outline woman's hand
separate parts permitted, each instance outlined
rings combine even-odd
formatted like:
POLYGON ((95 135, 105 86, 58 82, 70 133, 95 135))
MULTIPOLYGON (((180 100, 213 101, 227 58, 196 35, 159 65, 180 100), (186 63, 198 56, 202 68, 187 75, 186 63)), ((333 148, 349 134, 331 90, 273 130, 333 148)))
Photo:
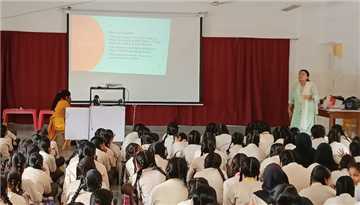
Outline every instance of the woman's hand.
POLYGON ((340 149, 337 153, 337 155, 341 158, 346 155, 346 154, 343 149, 340 149))
POLYGON ((312 95, 303 95, 303 99, 305 100, 312 99, 312 95))
POLYGON ((288 110, 288 113, 290 117, 294 114, 293 113, 291 110, 288 110))

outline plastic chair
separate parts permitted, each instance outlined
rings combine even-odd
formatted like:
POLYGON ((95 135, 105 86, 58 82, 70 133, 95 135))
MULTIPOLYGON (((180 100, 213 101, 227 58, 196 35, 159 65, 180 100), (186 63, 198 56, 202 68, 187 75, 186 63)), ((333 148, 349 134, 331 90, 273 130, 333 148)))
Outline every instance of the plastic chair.
POLYGON ((11 114, 31 114, 33 116, 34 130, 35 131, 37 131, 38 125, 37 126, 38 121, 37 110, 35 109, 5 109, 3 112, 3 116, 4 122, 8 122, 8 115, 11 114))
POLYGON ((44 115, 52 115, 52 111, 51 110, 43 109, 44 110, 40 110, 39 114, 38 127, 37 129, 39 130, 42 129, 42 128, 44 124, 44 115))
POLYGON ((351 137, 350 131, 352 127, 352 119, 343 119, 343 126, 342 124, 343 129, 347 134, 352 141, 352 135, 351 137))

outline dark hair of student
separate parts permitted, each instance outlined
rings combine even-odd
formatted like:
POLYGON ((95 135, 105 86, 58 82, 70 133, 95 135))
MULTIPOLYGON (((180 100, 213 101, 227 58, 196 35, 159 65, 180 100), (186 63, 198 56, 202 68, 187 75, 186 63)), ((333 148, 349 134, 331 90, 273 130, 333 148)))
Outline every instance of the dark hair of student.
POLYGON ((102 137, 106 130, 103 128, 99 128, 95 131, 94 136, 95 137, 102 137))
POLYGON ((201 136, 199 132, 197 130, 193 130, 189 133, 188 137, 189 141, 188 142, 189 146, 191 144, 194 144, 199 145, 201 140, 201 136))
MULTIPOLYGON (((309 71, 306 70, 306 69, 302 69, 299 71, 299 75, 301 72, 305 72, 307 77, 309 77, 310 77, 309 71)), ((308 78, 307 81, 310 81, 310 79, 308 78)))
POLYGON ((334 124, 331 129, 333 130, 337 130, 341 135, 345 136, 345 133, 342 126, 338 124, 334 124))
POLYGON ((63 90, 59 92, 58 92, 55 97, 53 101, 51 106, 51 110, 54 111, 56 107, 58 102, 62 99, 65 99, 66 97, 70 97, 71 93, 67 90, 63 90))
POLYGON ((309 199, 305 197, 299 197, 297 198, 293 200, 292 200, 290 205, 313 205, 313 204, 310 199, 309 199))
POLYGON ((229 155, 230 153, 231 146, 232 144, 237 145, 242 145, 240 146, 245 147, 244 142, 244 135, 238 132, 236 132, 232 135, 231 139, 231 143, 229 145, 228 149, 226 150, 226 154, 229 155))
POLYGON ((108 135, 112 136, 113 139, 114 135, 114 134, 112 130, 110 129, 106 129, 105 132, 105 134, 110 134, 108 135))
POLYGON ((41 129, 37 131, 37 135, 38 134, 43 137, 47 137, 48 136, 48 132, 46 128, 41 128, 41 129))
POLYGON ((16 169, 21 175, 24 171, 24 166, 26 163, 26 157, 24 156, 25 155, 19 152, 17 152, 12 155, 9 163, 9 167, 17 168, 16 169))
POLYGON ((355 168, 359 173, 360 171, 360 163, 358 162, 354 163, 353 163, 349 165, 348 169, 353 168, 355 168))
MULTIPOLYGON (((138 200, 141 200, 142 193, 139 193, 138 192, 137 188, 137 184, 142 175, 143 170, 147 168, 152 167, 158 171, 165 176, 166 176, 166 174, 162 169, 157 166, 154 155, 153 153, 147 150, 143 150, 145 151, 141 151, 135 154, 134 159, 134 160, 140 167, 141 168, 137 171, 137 175, 133 188, 134 199, 137 204, 138 200), (140 195, 140 199, 139 197, 140 195)), ((141 192, 141 188, 140 191, 141 192)))
POLYGON ((299 163, 300 160, 298 154, 293 150, 285 150, 279 155, 280 161, 282 164, 282 166, 285 166, 289 164, 294 162, 299 163))
POLYGON ((1 184, 0 182, 1 186, 0 184, 1 190, 1 198, 4 199, 5 204, 12 205, 12 203, 9 198, 6 192, 7 192, 7 182, 6 184, 7 180, 4 178, 6 177, 1 176, 1 184))
POLYGON ((257 180, 259 180, 259 176, 260 164, 259 160, 253 157, 248 157, 244 163, 243 163, 241 168, 240 177, 239 181, 241 182, 243 180, 243 176, 247 177, 254 178, 257 180))
POLYGON ((276 144, 271 145, 270 152, 270 157, 276 156, 281 154, 281 152, 285 150, 285 146, 284 145, 279 143, 274 143, 276 144))
POLYGON ((1 138, 4 138, 6 134, 7 128, 7 126, 5 125, 1 125, 1 138))
POLYGON ((289 184, 279 184, 271 191, 269 197, 269 201, 271 204, 282 205, 288 205, 295 199, 299 197, 298 193, 296 189, 293 185, 289 184))
POLYGON ((232 172, 231 175, 234 176, 239 172, 241 167, 242 167, 244 163, 247 159, 248 158, 245 154, 241 153, 239 153, 235 155, 232 160, 231 163, 232 172))
POLYGON ((166 159, 166 149, 164 145, 161 141, 157 141, 157 142, 152 143, 149 148, 148 150, 152 152, 153 153, 158 155, 164 159, 166 159))
POLYGON ((20 140, 19 147, 19 152, 22 152, 25 156, 26 152, 26 148, 29 144, 33 144, 33 141, 30 139, 25 139, 21 141, 20 140))
POLYGON ((105 146, 108 148, 110 147, 110 144, 113 137, 112 135, 105 133, 102 135, 102 137, 104 141, 105 146))
POLYGON ((145 128, 145 125, 141 123, 136 123, 138 124, 135 124, 133 128, 133 132, 140 132, 138 131, 142 129, 145 128))
POLYGON ((359 143, 360 145, 360 136, 355 136, 352 141, 353 142, 359 143))
MULTIPOLYGON (((3 175, 5 171, 6 165, 8 162, 10 160, 8 159, 12 157, 10 156, 2 162, 1 163, 1 175, 3 175)), ((0 152, 0 157, 1 159, 2 155, 0 152)))
POLYGON ((341 135, 339 131, 337 130, 330 130, 328 134, 328 140, 329 142, 327 143, 331 144, 333 142, 340 142, 341 138, 341 135))
POLYGON ((72 202, 67 204, 68 205, 86 205, 81 202, 72 202))
POLYGON ((94 156, 96 152, 96 146, 91 142, 85 142, 85 143, 82 148, 83 149, 79 149, 79 161, 83 159, 85 157, 95 158, 94 157, 94 156))
POLYGON ((29 165, 30 154, 31 155, 33 153, 38 153, 40 152, 40 148, 37 145, 33 144, 29 144, 25 147, 23 147, 22 153, 24 154, 27 159, 27 165, 29 165))
POLYGON ((70 156, 65 162, 66 165, 68 165, 73 157, 74 157, 77 153, 80 157, 79 152, 82 152, 82 149, 86 142, 88 142, 88 140, 82 140, 78 141, 78 142, 74 151, 70 156))
POLYGON ((229 132, 227 126, 224 124, 220 124, 222 123, 216 125, 216 136, 223 134, 229 134, 229 132))
POLYGON ((342 176, 337 180, 336 185, 336 196, 340 196, 340 195, 345 193, 350 194, 353 198, 354 196, 355 189, 354 182, 350 176, 342 176))
POLYGON ((81 178, 81 177, 85 177, 86 173, 90 170, 92 169, 96 169, 96 166, 93 158, 87 157, 85 157, 81 159, 77 165, 76 170, 76 180, 82 179, 81 178))
POLYGON ((126 153, 125 158, 127 162, 131 157, 135 157, 134 156, 139 149, 141 148, 140 145, 139 145, 136 143, 131 143, 126 147, 125 151, 126 153))
POLYGON ((211 151, 206 157, 204 161, 204 168, 212 168, 217 169, 224 183, 225 179, 226 180, 224 175, 221 169, 220 168, 222 161, 222 159, 220 155, 211 151))
POLYGON ((318 182, 322 184, 323 185, 327 185, 325 181, 325 179, 329 179, 331 177, 331 173, 330 170, 325 167, 321 165, 317 165, 312 171, 311 176, 310 185, 315 182, 318 182))
POLYGON ((35 152, 31 154, 28 160, 29 167, 30 167, 41 170, 42 168, 43 163, 43 159, 41 155, 38 153, 35 152))
POLYGON ((257 121, 255 124, 255 128, 259 133, 268 132, 270 133, 271 128, 270 128, 269 124, 263 121, 257 121))
POLYGON ((178 133, 179 129, 179 127, 177 123, 175 122, 170 122, 167 127, 167 132, 163 140, 163 144, 168 136, 169 135, 176 135, 178 133))
POLYGON ((184 132, 180 132, 182 133, 179 133, 177 137, 179 138, 180 136, 180 142, 184 140, 186 140, 187 142, 188 138, 187 136, 184 132))
MULTIPOLYGON (((110 191, 106 189, 101 188, 99 189, 98 189, 93 192, 92 193, 90 199, 90 205, 111 205, 114 199, 115 202, 113 195, 110 191)), ((115 205, 115 203, 113 204, 115 205)))
POLYGON ((199 187, 207 185, 208 187, 209 185, 208 181, 204 178, 200 177, 197 178, 191 179, 188 184, 188 192, 189 194, 188 199, 192 199, 192 198, 196 191, 199 187))
POLYGON ((300 130, 298 128, 294 127, 290 129, 291 134, 293 135, 296 140, 296 137, 300 134, 300 130))
POLYGON ((141 140, 141 137, 145 135, 146 134, 150 134, 151 132, 149 128, 147 127, 145 127, 141 129, 138 131, 138 136, 141 140))
POLYGON ((210 186, 206 185, 205 185, 198 188, 192 198, 193 200, 193 204, 196 205, 217 205, 217 197, 215 189, 210 186))
POLYGON ((203 135, 203 136, 201 144, 201 156, 206 153, 214 152, 216 148, 216 139, 214 134, 208 132, 203 135))
POLYGON ((360 144, 356 143, 357 142, 352 142, 351 144, 350 142, 349 148, 352 156, 355 157, 360 156, 360 144))
POLYGON ((311 129, 311 133, 314 139, 321 138, 325 137, 322 135, 322 128, 318 125, 314 125, 311 129))
POLYGON ((255 125, 257 124, 253 123, 249 123, 249 125, 248 123, 245 129, 245 134, 243 135, 247 136, 249 133, 253 133, 256 129, 256 126, 255 125))
POLYGON ((101 144, 104 144, 104 140, 100 137, 95 137, 91 138, 90 142, 94 144, 97 149, 101 149, 101 144))
POLYGON ((92 169, 88 171, 87 170, 86 177, 82 177, 81 180, 80 184, 78 188, 74 194, 71 200, 71 203, 75 201, 79 194, 82 189, 83 189, 89 192, 92 192, 96 190, 101 188, 102 182, 102 177, 99 171, 95 169, 92 169))
POLYGON ((10 171, 7 175, 7 183, 11 185, 13 187, 12 192, 13 192, 19 195, 21 195, 25 192, 22 189, 22 184, 21 173, 20 173, 16 171, 10 171))
POLYGON ((50 144, 50 140, 48 138, 44 138, 40 140, 39 145, 40 150, 46 152, 47 154, 51 154, 49 152, 50 144))
POLYGON ((354 158, 355 157, 353 157, 349 155, 344 155, 346 156, 343 156, 339 164, 340 170, 343 169, 348 169, 351 164, 355 164, 356 162, 354 158))
POLYGON ((152 137, 151 133, 147 133, 143 135, 142 135, 140 139, 141 141, 141 145, 150 144, 154 142, 153 139, 153 135, 152 137))
POLYGON ((44 138, 44 137, 39 134, 34 134, 31 139, 32 139, 32 142, 37 145, 39 146, 40 141, 44 138))
POLYGON ((210 122, 212 123, 208 123, 205 129, 205 133, 210 132, 208 133, 216 134, 216 125, 217 127, 216 123, 210 122))
POLYGON ((285 139, 287 135, 291 135, 291 133, 289 129, 289 127, 285 126, 278 126, 280 127, 276 127, 273 132, 274 142, 275 142, 279 139, 285 139))
POLYGON ((259 146, 260 140, 260 136, 258 132, 256 131, 252 132, 254 133, 249 133, 247 136, 246 141, 246 145, 253 144, 255 144, 258 148, 259 146))
POLYGON ((178 157, 173 157, 169 162, 166 168, 166 180, 171 179, 179 179, 183 181, 185 186, 187 185, 187 183, 186 178, 188 169, 186 160, 182 158, 178 157))
POLYGON ((326 167, 327 168, 331 171, 331 172, 339 169, 339 168, 338 164, 334 161, 332 149, 330 145, 326 143, 321 143, 317 148, 315 155, 314 162, 326 167))
POLYGON ((296 143, 296 141, 297 137, 301 134, 300 133, 296 135, 296 136, 292 134, 290 130, 287 127, 287 129, 283 131, 284 141, 284 146, 286 146, 286 145, 291 143, 291 144, 295 145, 296 143))
POLYGON ((150 133, 152 136, 154 142, 156 142, 160 140, 160 138, 158 134, 156 133, 150 133))

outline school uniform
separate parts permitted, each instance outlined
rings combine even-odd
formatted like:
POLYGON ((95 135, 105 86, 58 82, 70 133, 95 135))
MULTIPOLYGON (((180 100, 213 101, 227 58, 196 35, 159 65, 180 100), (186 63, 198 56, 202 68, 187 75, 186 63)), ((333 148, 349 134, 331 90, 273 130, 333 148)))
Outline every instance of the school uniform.
POLYGON ((265 133, 260 134, 260 141, 259 146, 260 150, 261 150, 265 153, 267 148, 273 144, 274 143, 274 139, 273 135, 268 132, 263 132, 265 133))
POLYGON ((27 179, 32 181, 34 185, 33 188, 34 189, 38 192, 44 194, 49 194, 51 191, 51 185, 52 181, 50 177, 44 171, 30 167, 27 167, 24 171, 22 175, 22 180, 26 180, 27 179))
POLYGON ((110 162, 110 166, 112 167, 116 167, 117 164, 116 161, 115 153, 109 148, 107 148, 107 152, 105 153, 109 156, 110 162))
POLYGON ((330 144, 330 145, 332 149, 333 155, 337 155, 338 152, 342 150, 346 153, 344 154, 349 154, 349 147, 347 147, 343 144, 335 141, 330 144))
POLYGON ((99 149, 96 149, 96 151, 97 161, 103 164, 105 167, 108 173, 111 169, 111 160, 109 156, 104 152, 99 149))
POLYGON ((170 158, 172 146, 174 139, 172 135, 171 135, 164 134, 162 138, 163 141, 165 139, 164 144, 164 145, 166 148, 168 155, 167 154, 167 159, 170 159, 171 157, 170 158), (165 136, 167 135, 167 137, 165 136), (165 138, 166 137, 166 140, 165 138))
POLYGON ((7 194, 9 198, 13 205, 29 205, 29 201, 27 200, 22 196, 15 193, 11 191, 8 191, 8 194, 7 194))
MULTIPOLYGON (((192 179, 194 174, 203 170, 204 168, 204 161, 208 153, 204 154, 203 155, 203 156, 195 158, 191 164, 190 165, 187 176, 187 182, 188 182, 192 179)), ((221 152, 217 150, 215 150, 215 153, 219 154, 222 158, 222 162, 220 168, 221 169, 225 171, 226 171, 226 166, 225 162, 226 162, 224 158, 224 153, 221 152)), ((197 152, 194 154, 197 155, 197 152)))
POLYGON ((351 196, 351 195, 347 193, 343 193, 345 194, 342 194, 333 198, 331 198, 325 201, 324 205, 353 205, 358 202, 352 197, 351 196))
MULTIPOLYGON (((197 172, 194 176, 194 178, 197 178, 202 177, 206 179, 208 181, 209 185, 215 189, 217 196, 217 200, 219 204, 223 204, 223 184, 224 182, 217 168, 207 168, 199 172, 197 172)), ((221 170, 225 178, 225 180, 227 179, 227 175, 225 171, 221 170)))
MULTIPOLYGON (((158 185, 162 183, 166 180, 166 177, 161 173, 157 170, 155 170, 151 167, 148 168, 143 170, 140 178, 137 183, 137 188, 139 196, 141 195, 142 200, 144 204, 145 205, 151 204, 149 201, 150 195, 153 188, 158 185)), ((132 178, 132 184, 134 187, 137 176, 137 172, 132 178)))
POLYGON ((258 181, 257 181, 253 178, 246 178, 241 181, 241 182, 231 185, 229 188, 226 200, 224 200, 224 205, 248 205, 251 199, 252 194, 257 191, 262 189, 262 183, 258 181))
POLYGON ((243 153, 244 154, 248 156, 246 157, 253 157, 257 158, 261 163, 266 157, 265 153, 258 147, 254 144, 253 145, 252 143, 248 145, 240 150, 239 153, 243 153))
POLYGON ((50 154, 54 156, 56 158, 54 159, 59 159, 60 157, 57 143, 55 142, 57 141, 50 141, 50 146, 51 150, 50 154))
POLYGON ((359 183, 355 185, 355 189, 354 198, 357 200, 355 201, 360 201, 360 186, 359 185, 360 183, 359 183))
POLYGON ((5 205, 5 203, 1 198, 0 201, 0 205, 5 205))
MULTIPOLYGON (((235 155, 239 153, 242 148, 243 148, 242 145, 234 145, 234 146, 230 148, 229 152, 230 152, 227 156, 227 165, 230 166, 231 166, 232 159, 233 159, 235 155)), ((227 154, 226 151, 225 153, 227 154)))
POLYGON ((174 142, 172 145, 170 158, 173 158, 174 156, 176 157, 180 157, 181 155, 181 150, 187 147, 188 146, 188 142, 174 142))
POLYGON ((121 159, 121 151, 119 147, 120 146, 115 145, 117 144, 111 143, 109 148, 114 152, 116 158, 116 162, 118 165, 121 164, 122 160, 121 159))
POLYGON ((177 204, 178 205, 193 205, 193 203, 192 199, 190 199, 185 201, 184 201, 177 204))
POLYGON ((289 143, 285 146, 285 150, 294 150, 296 147, 294 144, 290 143, 289 143))
MULTIPOLYGON (((76 180, 76 181, 71 182, 67 188, 66 191, 64 200, 62 202, 69 204, 70 203, 72 198, 76 192, 80 184, 80 180, 76 180)), ((91 194, 93 192, 88 192, 84 190, 81 190, 78 196, 75 201, 76 202, 81 202, 85 204, 89 204, 90 200, 90 198, 89 196, 88 198, 88 193, 90 193, 89 195, 91 196, 91 194)), ((107 187, 106 186, 106 185, 103 181, 102 184, 101 188, 107 187)))
POLYGON ((312 146, 314 149, 318 149, 316 148, 322 143, 328 143, 328 141, 321 137, 320 138, 316 138, 312 140, 312 146))
POLYGON ((153 155, 155 156, 155 161, 158 167, 159 167, 165 172, 166 172, 166 168, 168 164, 168 161, 167 160, 162 158, 162 157, 157 154, 153 155))
POLYGON ((149 199, 149 205, 176 205, 181 202, 187 199, 188 199, 188 191, 186 185, 185 185, 183 180, 177 179, 168 179, 168 180, 154 187, 151 192, 149 199))
POLYGON ((264 200, 260 198, 255 194, 253 193, 250 200, 249 204, 254 205, 268 205, 268 203, 264 201, 264 200))
POLYGON ((23 196, 24 195, 30 200, 35 203, 40 203, 42 201, 43 193, 41 193, 34 189, 34 184, 31 180, 27 179, 22 179, 22 188, 24 192, 23 196))
POLYGON ((326 185, 322 185, 321 183, 317 182, 316 183, 312 183, 311 186, 300 191, 299 194, 300 196, 305 197, 311 200, 314 205, 323 205, 327 199, 331 198, 336 196, 336 191, 330 187, 326 185))
POLYGON ((223 203, 224 201, 225 200, 228 193, 229 187, 234 184, 239 183, 240 176, 240 172, 239 172, 237 173, 236 173, 234 177, 227 179, 223 184, 223 203))
POLYGON ((347 140, 347 137, 342 135, 341 138, 340 143, 341 143, 347 147, 348 149, 350 146, 350 144, 351 142, 347 140))
POLYGON ((338 179, 342 176, 349 176, 349 172, 348 169, 345 168, 340 170, 336 170, 332 172, 331 173, 331 181, 329 186, 332 187, 336 187, 336 183, 338 179))
POLYGON ((360 162, 360 156, 356 156, 355 158, 354 156, 355 162, 360 162))
POLYGON ((12 150, 13 149, 12 142, 10 138, 7 138, 3 137, 5 138, 0 138, 0 151, 2 155, 1 160, 2 162, 6 160, 9 157, 12 150))
POLYGON ((189 166, 192 162, 194 158, 194 155, 196 151, 200 151, 201 150, 201 146, 196 144, 189 144, 188 146, 181 150, 180 157, 185 158, 185 159, 187 162, 189 166))
POLYGON ((144 150, 148 150, 151 144, 145 144, 140 147, 144 150))
POLYGON ((46 163, 46 164, 49 169, 50 173, 52 173, 56 171, 57 170, 55 158, 53 155, 49 154, 44 151, 40 151, 39 153, 43 158, 43 162, 46 163))
MULTIPOLYGON (((125 137, 123 142, 121 146, 121 156, 123 161, 125 161, 126 154, 126 150, 127 146, 131 143, 133 143, 138 139, 139 139, 138 133, 136 132, 132 132, 130 133, 125 137)), ((140 144, 139 144, 140 146, 142 145, 140 144)))
POLYGON ((128 177, 129 175, 128 182, 132 182, 133 175, 135 174, 135 168, 133 160, 133 157, 132 157, 126 162, 125 167, 125 171, 127 175, 128 177))
MULTIPOLYGON (((282 138, 280 138, 276 140, 273 144, 282 144, 283 146, 284 142, 284 139, 282 138)), ((265 151, 266 156, 270 156, 270 153, 272 144, 266 149, 266 153, 265 151)))
POLYGON ((263 179, 264 171, 266 167, 270 164, 275 163, 279 165, 280 163, 279 155, 276 155, 265 159, 261 164, 260 167, 260 171, 259 169, 260 173, 260 179, 263 179))
POLYGON ((321 165, 319 164, 315 162, 316 163, 311 164, 307 169, 310 173, 311 174, 313 170, 316 166, 321 165))
POLYGON ((295 162, 294 162, 282 167, 282 168, 288 177, 289 181, 290 184, 294 185, 298 192, 302 191, 301 190, 306 188, 310 186, 310 180, 311 172, 309 172, 309 170, 305 168, 301 165, 295 162))
POLYGON ((232 136, 228 134, 222 134, 217 136, 216 137, 216 149, 217 149, 222 152, 225 153, 229 146, 231 142, 232 138, 232 136))

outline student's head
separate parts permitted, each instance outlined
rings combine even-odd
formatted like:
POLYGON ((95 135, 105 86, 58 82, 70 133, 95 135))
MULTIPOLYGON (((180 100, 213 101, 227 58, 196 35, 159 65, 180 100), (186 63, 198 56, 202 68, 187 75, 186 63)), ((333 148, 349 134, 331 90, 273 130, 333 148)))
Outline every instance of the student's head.
POLYGON ((290 132, 295 139, 296 139, 296 137, 300 134, 300 130, 298 128, 294 127, 290 129, 290 132))
POLYGON ((336 185, 336 196, 340 196, 342 194, 346 194, 344 193, 350 194, 353 198, 354 196, 355 188, 354 181, 350 178, 352 177, 346 176, 342 176, 337 180, 336 185))
MULTIPOLYGON (((274 141, 276 142, 279 139, 284 139, 285 142, 285 138, 291 138, 293 136, 290 131, 289 128, 290 127, 284 126, 278 126, 280 127, 276 127, 273 132, 274 141)), ((295 140, 291 140, 294 142, 295 142, 295 140)))
POLYGON ((48 132, 46 128, 41 128, 41 129, 37 131, 37 135, 38 134, 43 137, 47 137, 48 136, 48 132))
POLYGON ((343 156, 340 162, 339 167, 340 171, 342 169, 348 169, 350 165, 356 163, 355 159, 351 156, 350 155, 347 155, 343 156))
POLYGON ((94 137, 89 141, 95 145, 96 149, 104 150, 105 149, 105 145, 104 140, 100 137, 94 137))
POLYGON ((92 169, 96 169, 95 163, 93 158, 87 157, 85 157, 81 159, 77 165, 76 171, 77 179, 78 180, 82 178, 80 177, 85 177, 87 172, 92 169))
POLYGON ((154 141, 155 142, 159 141, 160 139, 159 135, 156 133, 149 133, 151 134, 154 141))
POLYGON ((7 184, 11 191, 19 195, 21 195, 23 194, 22 185, 21 173, 20 173, 16 171, 10 171, 7 175, 7 184))
POLYGON ((323 131, 323 126, 319 125, 314 125, 311 129, 311 133, 314 139, 320 138, 324 138, 325 134, 323 131))
POLYGON ((143 150, 140 145, 139 145, 136 143, 130 143, 126 148, 125 150, 126 154, 127 155, 125 157, 126 161, 130 159, 131 157, 135 157, 133 156, 138 152, 143 150))
POLYGON ((341 138, 341 135, 339 131, 337 130, 330 130, 330 132, 328 134, 328 138, 329 144, 333 143, 334 142, 340 142, 341 138))
POLYGON ((82 151, 78 150, 80 151, 79 154, 79 160, 80 160, 84 157, 89 157, 94 159, 95 158, 96 150, 95 144, 91 142, 85 142, 85 143, 82 148, 82 151))
POLYGON ((262 189, 267 192, 270 193, 277 185, 286 183, 287 185, 289 182, 288 178, 286 174, 279 165, 275 163, 271 163, 265 168, 264 173, 264 181, 262 185, 262 189))
POLYGON ((299 81, 303 82, 306 81, 310 81, 309 76, 310 78, 310 76, 309 72, 305 69, 301 69, 299 72, 299 73, 298 77, 299 81))
POLYGON ((349 147, 351 156, 355 157, 360 156, 360 144, 356 143, 357 142, 352 142, 349 147))
POLYGON ((248 146, 250 144, 255 144, 258 148, 259 146, 260 140, 260 136, 258 132, 256 131, 252 132, 254 133, 249 133, 247 136, 246 142, 248 146))
POLYGON ((240 177, 240 181, 242 181, 242 176, 244 175, 245 178, 256 178, 258 181, 259 177, 258 177, 260 173, 259 171, 260 169, 260 163, 256 158, 252 157, 248 157, 243 164, 241 168, 240 177))
POLYGON ((105 129, 103 128, 98 128, 94 134, 95 137, 103 137, 101 136, 105 133, 105 129))
POLYGON ((30 139, 25 139, 21 141, 20 140, 19 147, 19 152, 23 152, 21 153, 26 154, 26 148, 29 144, 33 144, 33 141, 30 139))
POLYGON ((179 127, 177 123, 175 122, 170 122, 167 127, 167 134, 170 135, 177 135, 179 130, 179 127))
POLYGON ((190 180, 188 184, 188 189, 189 197, 187 198, 192 199, 193 195, 195 194, 197 189, 202 186, 209 186, 209 184, 207 180, 205 178, 199 177, 200 178, 195 178, 190 180))
POLYGON ((294 162, 299 163, 300 159, 297 153, 293 150, 285 150, 279 155, 280 161, 280 166, 283 167, 289 164, 294 162))
POLYGON ((305 197, 299 197, 297 198, 293 200, 292 200, 290 205, 313 205, 312 201, 309 199, 305 197))
POLYGON ((255 124, 255 128, 259 133, 270 132, 270 128, 269 124, 263 121, 257 121, 255 124))
POLYGON ((109 148, 112 142, 112 140, 113 136, 109 134, 105 133, 102 135, 102 137, 104 141, 105 146, 108 148, 109 148))
POLYGON ((330 145, 326 143, 321 143, 317 148, 315 155, 314 162, 315 162, 326 167, 331 171, 337 170, 338 168, 337 163, 334 161, 332 149, 330 145))
POLYGON ((237 153, 239 154, 236 154, 233 158, 231 162, 232 173, 231 173, 233 177, 234 175, 235 177, 236 173, 241 172, 241 168, 246 160, 247 160, 247 156, 246 155, 242 153, 237 153))
POLYGON ((30 154, 31 155, 33 153, 38 153, 40 152, 40 148, 36 145, 34 144, 30 144, 25 147, 23 147, 23 151, 22 152, 25 156, 27 159, 27 165, 29 165, 30 154))
POLYGON ((271 204, 282 205, 288 205, 295 199, 299 197, 298 193, 296 189, 293 185, 289 184, 279 184, 271 191, 269 197, 269 201, 271 204))
POLYGON ((204 168, 212 168, 217 169, 218 173, 219 171, 220 176, 224 182, 226 180, 224 175, 221 169, 220 168, 222 161, 222 159, 220 155, 214 152, 210 152, 206 157, 204 161, 204 168))
POLYGON ((227 126, 224 124, 219 124, 217 125, 216 126, 216 134, 217 136, 223 134, 229 134, 229 132, 227 126))
POLYGON ((300 152, 304 152, 302 153, 309 151, 311 148, 312 150, 312 142, 310 136, 306 133, 300 133, 296 139, 295 141, 296 149, 300 152))
POLYGON ((183 132, 179 133, 178 135, 174 135, 174 142, 187 142, 188 139, 186 134, 183 132))
POLYGON ((232 135, 231 139, 231 143, 229 145, 228 149, 226 150, 226 154, 229 155, 230 153, 230 149, 232 144, 237 145, 242 145, 240 146, 244 147, 244 135, 238 132, 236 132, 232 135))
POLYGON ((32 139, 33 143, 39 146, 40 141, 44 138, 42 135, 38 134, 34 134, 31 139, 32 139))
POLYGON ((140 139, 141 141, 141 145, 150 144, 154 142, 153 138, 151 134, 152 133, 147 133, 143 135, 142 135, 140 139))
POLYGON ((207 153, 214 152, 216 148, 216 139, 214 134, 210 133, 205 133, 202 139, 201 146, 201 156, 205 153, 207 153))
POLYGON ((320 183, 323 185, 329 185, 329 184, 331 180, 331 174, 330 170, 325 167, 321 165, 317 165, 312 171, 311 175, 310 186, 313 183, 319 182, 320 183))
POLYGON ((245 129, 245 136, 246 136, 250 133, 252 133, 256 130, 255 125, 255 123, 251 123, 247 124, 247 125, 245 129))
POLYGON ((271 145, 270 152, 270 157, 271 157, 275 156, 280 155, 281 152, 285 150, 285 146, 284 145, 279 143, 274 143, 276 144, 271 145))
POLYGON ((51 150, 50 144, 50 140, 48 138, 44 138, 40 140, 39 145, 40 150, 46 152, 48 154, 50 154, 51 150))
POLYGON ((54 111, 56 107, 58 102, 62 99, 67 101, 69 104, 71 101, 71 93, 67 90, 63 90, 59 92, 58 92, 55 97, 51 106, 51 110, 54 111))
POLYGON ((135 124, 133 128, 133 132, 138 132, 142 129, 145 128, 145 125, 141 123, 136 123, 138 124, 135 124))
POLYGON ((356 142, 356 143, 360 144, 360 136, 355 136, 352 141, 352 142, 356 142))
POLYGON ((349 167, 349 174, 352 179, 353 179, 354 183, 355 184, 357 185, 360 181, 360 163, 353 163, 355 164, 351 164, 349 167))
POLYGON ((1 127, 1 138, 4 138, 7 134, 8 130, 7 132, 7 126, 2 124, 1 127))
POLYGON ((83 189, 89 192, 93 192, 96 190, 101 188, 102 184, 102 177, 99 171, 95 169, 90 169, 92 170, 88 170, 84 177, 81 180, 80 184, 78 188, 71 199, 71 203, 75 202, 75 201, 79 194, 82 189, 83 189))
POLYGON ((147 127, 145 127, 141 129, 138 131, 138 136, 141 140, 142 136, 143 136, 151 133, 150 129, 147 127))
POLYGON ((188 169, 186 160, 182 158, 178 157, 173 157, 169 162, 166 168, 166 179, 179 179, 183 181, 185 186, 187 185, 186 180, 187 173, 188 169))
POLYGON ((331 129, 333 130, 337 130, 340 134, 341 135, 345 136, 345 134, 342 126, 338 124, 334 124, 336 125, 333 125, 331 129))
POLYGON ((90 205, 116 205, 113 203, 114 199, 114 198, 112 194, 109 190, 101 188, 102 189, 98 189, 93 192, 92 193, 90 199, 90 205))
POLYGON ((18 152, 14 153, 11 157, 11 161, 10 159, 9 165, 10 167, 15 169, 18 172, 22 174, 25 168, 26 164, 26 158, 22 153, 18 152))
POLYGON ((216 128, 217 124, 212 122, 210 123, 208 123, 205 130, 205 133, 210 132, 208 133, 216 134, 216 128))
POLYGON ((77 154, 80 156, 80 152, 82 156, 83 155, 82 153, 82 149, 86 142, 89 142, 86 140, 79 140, 77 144, 74 151, 70 156, 65 162, 66 165, 68 165, 73 157, 77 154))
POLYGON ((194 144, 199 145, 200 143, 201 137, 200 133, 196 130, 192 130, 189 134, 188 136, 189 140, 188 142, 190 146, 190 144, 194 144))
POLYGON ((0 183, 1 191, 0 189, 1 194, 1 198, 5 200, 3 201, 7 204, 12 205, 12 203, 9 198, 7 194, 8 192, 7 181, 5 177, 1 176, 0 183))
POLYGON ((291 144, 295 145, 296 144, 296 140, 300 134, 297 134, 296 136, 292 134, 290 130, 288 128, 282 131, 282 136, 284 136, 284 146, 288 145, 286 144, 291 144))
POLYGON ((30 167, 41 170, 42 168, 43 163, 43 159, 41 155, 38 153, 32 153, 29 158, 28 161, 29 167, 30 167))
POLYGON ((193 195, 193 204, 196 205, 217 205, 217 197, 215 189, 210 186, 205 185, 200 187, 199 187, 193 195))
POLYGON ((147 149, 153 153, 158 155, 164 159, 166 159, 166 148, 162 142, 161 141, 157 141, 157 142, 152 143, 149 148, 150 149, 147 149))
POLYGON ((107 134, 111 136, 112 137, 112 141, 113 139, 115 136, 115 135, 111 129, 106 129, 105 132, 105 134, 107 134))

